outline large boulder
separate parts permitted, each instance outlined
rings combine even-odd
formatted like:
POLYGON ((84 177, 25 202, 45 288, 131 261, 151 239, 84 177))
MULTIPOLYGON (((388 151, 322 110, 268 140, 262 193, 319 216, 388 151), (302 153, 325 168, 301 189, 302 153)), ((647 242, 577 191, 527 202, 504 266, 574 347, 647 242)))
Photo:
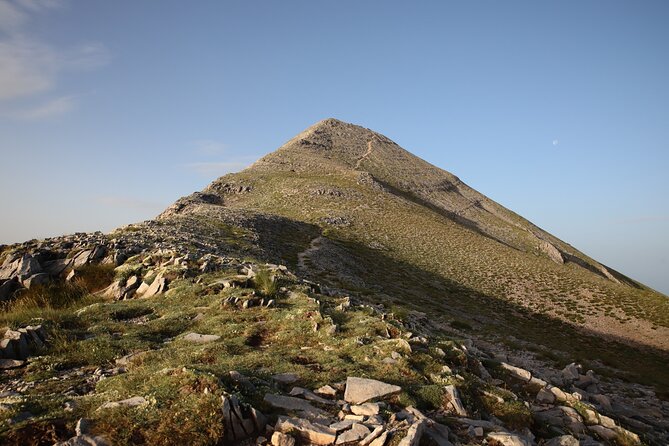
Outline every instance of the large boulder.
POLYGON ((398 386, 371 379, 355 377, 348 377, 344 396, 344 400, 350 403, 356 404, 360 404, 376 398, 380 398, 389 395, 400 392, 402 389, 398 386))

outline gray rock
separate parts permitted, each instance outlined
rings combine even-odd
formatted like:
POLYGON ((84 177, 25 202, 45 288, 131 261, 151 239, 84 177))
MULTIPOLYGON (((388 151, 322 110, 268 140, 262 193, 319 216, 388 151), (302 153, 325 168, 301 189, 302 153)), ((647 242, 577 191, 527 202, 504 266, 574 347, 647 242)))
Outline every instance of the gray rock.
POLYGON ((366 446, 373 442, 374 440, 378 438, 383 434, 385 430, 384 426, 377 426, 371 433, 367 435, 364 439, 359 442, 359 446, 366 446))
POLYGON ((138 396, 136 397, 132 397, 124 400, 113 402, 108 402, 99 407, 98 410, 122 407, 133 407, 140 406, 148 404, 148 401, 143 397, 138 396))
POLYGON ((489 440, 493 440, 504 446, 532 446, 532 443, 526 439, 516 434, 511 433, 507 432, 491 432, 486 435, 489 440))
POLYGON ((617 437, 617 432, 613 430, 600 425, 592 425, 587 428, 594 433, 600 438, 607 441, 611 441, 617 437))
POLYGON ((358 442, 366 437, 371 434, 370 429, 363 425, 364 424, 354 423, 350 429, 342 433, 337 437, 336 444, 345 444, 354 442, 358 442))
POLYGON ((316 402, 320 404, 331 405, 336 404, 332 401, 323 398, 318 396, 309 390, 299 387, 295 387, 288 393, 292 396, 298 396, 303 398, 307 400, 316 402))
POLYGON ((336 440, 336 432, 328 427, 313 423, 303 419, 297 418, 279 417, 274 430, 285 433, 296 433, 303 439, 315 445, 328 445, 333 444, 336 440))
POLYGON ((376 398, 379 398, 396 393, 401 392, 401 387, 370 379, 354 377, 347 377, 346 388, 344 396, 344 400, 350 403, 356 404, 360 404, 376 398))
POLYGON ((467 412, 460 398, 458 390, 453 385, 449 385, 444 387, 445 393, 445 398, 448 410, 452 413, 458 416, 465 417, 467 416, 467 412))
POLYGON ((579 446, 579 440, 571 435, 563 435, 561 436, 555 437, 546 442, 545 446, 579 446))
POLYGON ((16 368, 23 366, 25 363, 25 361, 13 359, 0 359, 0 370, 4 370, 16 368))
POLYGON ((287 396, 270 394, 269 393, 264 396, 264 401, 273 407, 283 409, 289 411, 294 411, 298 412, 303 416, 310 418, 329 417, 328 413, 311 405, 308 401, 301 399, 287 396))
POLYGON ((212 335, 200 334, 192 332, 187 334, 182 338, 186 341, 194 343, 206 343, 213 342, 221 338, 219 335, 212 335))
POLYGON ((421 419, 415 423, 410 426, 405 437, 399 442, 398 446, 418 446, 428 423, 426 419, 421 419))
POLYGON ((278 383, 283 384, 292 384, 298 381, 299 380, 299 376, 293 373, 280 373, 282 374, 277 374, 273 376, 272 377, 273 380, 278 383))
POLYGON ((142 296, 144 298, 148 298, 166 292, 168 288, 168 280, 160 274, 159 274, 145 292, 142 296))
POLYGON ((336 389, 328 385, 326 385, 314 390, 314 393, 321 396, 331 398, 335 398, 337 393, 336 389))
POLYGON ((281 432, 275 431, 271 438, 271 442, 273 446, 295 446, 295 439, 292 437, 281 432))
POLYGON ((25 288, 29 289, 34 286, 43 286, 49 284, 51 281, 51 276, 46 273, 36 273, 23 280, 22 284, 25 288))
POLYGON ((371 416, 379 414, 380 410, 379 404, 375 403, 365 403, 361 405, 352 405, 350 409, 353 414, 358 415, 371 416))

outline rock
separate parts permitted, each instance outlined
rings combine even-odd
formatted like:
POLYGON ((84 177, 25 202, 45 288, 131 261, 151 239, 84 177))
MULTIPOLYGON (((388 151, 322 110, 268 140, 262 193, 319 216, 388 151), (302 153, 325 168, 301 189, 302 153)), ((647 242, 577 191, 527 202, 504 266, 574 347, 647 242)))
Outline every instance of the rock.
POLYGON ((377 426, 371 433, 367 435, 364 439, 359 442, 359 446, 367 446, 382 435, 383 434, 385 430, 384 426, 377 426))
POLYGON ((23 366, 25 363, 25 361, 13 359, 0 359, 0 370, 4 370, 16 368, 23 366))
POLYGON ((536 396, 536 401, 540 403, 541 404, 552 404, 555 402, 556 398, 554 394, 549 390, 545 388, 541 388, 543 389, 540 389, 536 396))
POLYGON ((251 418, 246 418, 242 411, 237 397, 233 395, 227 396, 225 395, 221 397, 222 401, 222 406, 223 416, 225 423, 225 431, 226 439, 233 441, 237 444, 241 440, 245 439, 252 435, 257 429, 256 425, 257 421, 251 418))
POLYGON ((479 437, 483 437, 484 431, 482 427, 469 426, 467 430, 467 434, 471 437, 475 438, 479 437))
POLYGON ((42 268, 44 272, 52 276, 59 276, 64 273, 66 269, 70 267, 72 263, 72 259, 58 259, 52 261, 46 262, 42 268))
POLYGON ((563 435, 561 436, 555 437, 546 442, 544 446, 579 446, 579 440, 571 435, 563 435))
POLYGON ((370 434, 370 430, 365 425, 356 423, 352 425, 350 429, 344 432, 337 437, 336 444, 345 444, 354 442, 358 442, 366 437, 370 434))
POLYGON ((379 404, 375 403, 365 403, 361 405, 351 405, 351 412, 356 415, 372 416, 379 414, 380 408, 379 404))
POLYGON ((417 422, 411 425, 407 431, 406 436, 399 442, 398 446, 418 446, 422 437, 424 431, 427 425, 427 419, 422 419, 417 422))
POLYGON ((331 424, 329 427, 334 430, 338 433, 345 430, 349 428, 354 424, 356 423, 356 421, 348 419, 344 419, 344 420, 331 424))
POLYGON ((509 373, 514 378, 524 382, 529 383, 532 378, 532 374, 528 371, 524 369, 517 367, 511 365, 501 361, 501 367, 509 373))
POLYGON ((595 395, 591 395, 590 398, 591 400, 601 406, 604 410, 609 412, 613 410, 612 407, 611 402, 608 396, 601 394, 597 394, 595 395))
POLYGON ((15 291, 21 287, 21 286, 17 278, 13 278, 6 281, 0 285, 0 302, 2 302, 10 300, 14 294, 15 291))
POLYGON ((200 334, 192 332, 187 334, 182 338, 186 341, 194 343, 206 343, 213 342, 221 338, 217 335, 210 335, 200 334))
POLYGON ((552 393, 555 397, 556 401, 560 402, 564 402, 568 400, 567 394, 560 389, 560 388, 552 386, 547 386, 546 389, 552 393))
POLYGON ((499 443, 503 446, 532 446, 532 443, 524 438, 516 434, 505 432, 491 432, 487 434, 487 440, 493 440, 499 443))
POLYGON ((389 435, 388 431, 384 431, 381 435, 370 443, 369 446, 385 446, 386 442, 388 439, 389 435))
POLYGON ((592 425, 587 428, 592 432, 593 432, 600 438, 604 440, 609 441, 614 440, 618 434, 613 430, 600 425, 592 425))
POLYGON ((168 288, 168 280, 160 274, 153 280, 153 281, 146 291, 142 295, 143 298, 148 298, 166 292, 168 288))
POLYGON ((445 398, 448 410, 458 416, 465 417, 467 416, 467 412, 459 396, 459 392, 453 385, 449 385, 444 387, 445 394, 445 398))
POLYGON ((571 363, 562 370, 562 374, 564 379, 569 382, 574 381, 578 379, 580 375, 580 366, 575 363, 571 363))
POLYGON ((299 379, 298 375, 297 375, 293 373, 283 373, 281 374, 277 374, 273 376, 272 377, 273 380, 278 383, 283 384, 292 384, 298 381, 299 379))
POLYGON ((318 424, 314 424, 306 420, 297 418, 279 417, 274 430, 284 433, 295 432, 303 439, 316 445, 328 445, 333 444, 336 440, 336 432, 328 427, 323 426, 318 424))
POLYGON ((299 387, 294 387, 289 394, 291 396, 299 396, 307 400, 316 402, 320 404, 331 405, 336 404, 332 401, 323 398, 318 396, 309 390, 299 387))
POLYGON ((26 334, 19 331, 7 330, 4 336, 5 339, 11 340, 11 344, 13 345, 13 350, 15 354, 15 359, 19 359, 26 360, 30 354, 29 346, 28 341, 26 334))
POLYGON ((295 439, 292 437, 281 432, 275 431, 271 438, 271 442, 273 446, 295 446, 295 439))
POLYGON ((346 388, 344 396, 344 400, 350 403, 356 404, 360 404, 376 398, 378 398, 397 393, 401 391, 401 387, 370 379, 354 377, 347 377, 346 388))
POLYGON ((92 426, 92 420, 86 418, 82 418, 78 420, 78 421, 75 428, 75 434, 78 436, 89 434, 91 430, 92 426))
POLYGON ((51 281, 51 276, 46 273, 36 273, 23 280, 22 284, 25 288, 29 289, 34 286, 43 286, 49 284, 51 281))
POLYGON ((534 411, 534 417, 538 422, 543 423, 560 428, 565 428, 575 434, 581 433, 585 431, 585 426, 581 417, 573 408, 565 406, 557 406, 544 410, 534 411))
POLYGON ((124 407, 133 407, 140 406, 148 404, 148 401, 143 397, 132 397, 124 400, 113 402, 108 402, 99 407, 98 410, 113 408, 124 407))
POLYGON ((336 389, 328 385, 326 385, 314 390, 314 394, 315 393, 321 396, 331 398, 335 398, 337 393, 336 389))
POLYGON ((322 410, 315 407, 305 400, 288 396, 269 394, 269 393, 264 396, 264 401, 273 407, 283 409, 289 411, 296 411, 301 412, 302 415, 310 418, 323 417, 327 417, 330 415, 322 410))
MULTIPOLYGON (((440 424, 428 419, 428 423, 427 428, 424 435, 429 438, 438 446, 454 446, 449 440, 450 431, 448 427, 444 425, 440 424)), ((483 434, 482 428, 474 428, 481 430, 481 437, 483 434)))

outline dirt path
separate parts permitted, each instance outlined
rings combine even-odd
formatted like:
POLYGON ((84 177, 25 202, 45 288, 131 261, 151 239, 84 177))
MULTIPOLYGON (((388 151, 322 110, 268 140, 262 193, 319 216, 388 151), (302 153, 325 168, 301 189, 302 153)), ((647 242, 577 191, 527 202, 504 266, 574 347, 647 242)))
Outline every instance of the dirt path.
POLYGON ((365 159, 371 154, 373 149, 372 144, 373 139, 367 142, 367 149, 365 153, 356 161, 355 168, 357 170, 364 159, 365 159))
POLYGON ((311 241, 309 248, 299 253, 298 254, 298 269, 303 270, 307 269, 305 262, 311 255, 320 249, 323 238, 322 236, 318 236, 311 241))

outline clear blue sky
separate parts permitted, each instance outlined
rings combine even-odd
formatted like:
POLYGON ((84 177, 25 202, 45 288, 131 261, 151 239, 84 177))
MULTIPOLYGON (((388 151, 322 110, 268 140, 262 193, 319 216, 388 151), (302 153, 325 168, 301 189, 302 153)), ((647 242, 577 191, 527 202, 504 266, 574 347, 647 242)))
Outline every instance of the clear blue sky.
POLYGON ((608 265, 669 294, 669 25, 669 1, 457 1, 196 1, 0 0, 0 243, 77 231, 108 230, 123 224, 152 217, 178 197, 200 189, 221 174, 240 169, 319 119, 334 117, 377 130, 423 158, 455 174, 475 188, 608 265))

